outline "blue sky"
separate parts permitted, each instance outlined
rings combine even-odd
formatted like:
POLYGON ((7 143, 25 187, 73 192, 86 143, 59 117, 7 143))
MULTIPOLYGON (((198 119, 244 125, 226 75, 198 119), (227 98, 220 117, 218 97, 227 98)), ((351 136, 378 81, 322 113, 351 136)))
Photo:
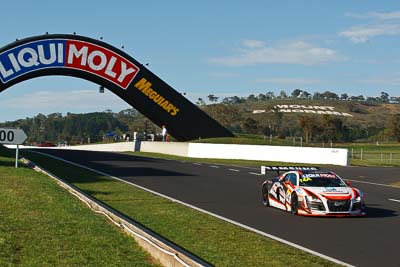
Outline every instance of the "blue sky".
MULTIPOLYGON (((244 96, 272 91, 278 94, 282 89, 289 93, 298 88, 311 92, 329 90, 338 94, 345 93, 351 95, 378 96, 383 90, 391 96, 400 96, 400 1, 284 1, 208 1, 157 1, 153 0, 141 1, 68 1, 20 0, 1 3, 0 46, 7 45, 17 39, 46 33, 75 33, 94 38, 104 37, 103 41, 118 47, 124 46, 124 50, 141 63, 149 63, 149 69, 181 93, 185 92, 188 98, 193 101, 200 97, 205 98, 211 93, 221 98, 229 96, 244 96)), ((39 113, 48 114, 55 112, 90 112, 108 110, 118 111, 130 107, 111 93, 99 94, 97 85, 83 80, 67 77, 43 77, 20 83, 4 91, 0 96, 0 122, 33 116, 39 113)))

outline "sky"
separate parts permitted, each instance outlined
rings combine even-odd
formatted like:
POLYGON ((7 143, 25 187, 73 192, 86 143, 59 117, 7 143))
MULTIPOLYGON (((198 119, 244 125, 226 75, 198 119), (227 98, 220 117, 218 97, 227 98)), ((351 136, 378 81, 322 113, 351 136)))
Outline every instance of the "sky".
MULTIPOLYGON (((19 39, 49 33, 77 34, 94 38, 102 38, 106 42, 125 51, 142 64, 149 64, 149 69, 179 92, 184 93, 193 102, 212 94, 222 99, 231 96, 245 96, 273 91, 276 95, 283 89, 289 94, 297 88, 313 93, 331 91, 339 94, 346 93, 350 95, 379 96, 383 91, 392 96, 400 96, 400 2, 388 0, 376 1, 369 0, 321 1, 256 0, 252 1, 218 0, 186 1, 182 0, 110 1, 70 1, 19 0, 2 2, 1 7, 0 48, 19 39)), ((86 113, 110 109, 116 112, 131 107, 109 91, 99 95, 96 84, 77 78, 52 76, 32 79, 15 85, 0 94, 0 122, 32 117, 40 113, 45 115, 58 112, 86 113)))

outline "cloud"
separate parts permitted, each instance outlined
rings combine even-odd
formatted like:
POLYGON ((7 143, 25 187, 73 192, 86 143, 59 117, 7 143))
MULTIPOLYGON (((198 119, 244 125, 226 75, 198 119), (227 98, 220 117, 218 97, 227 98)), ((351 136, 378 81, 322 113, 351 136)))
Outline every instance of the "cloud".
POLYGON ((341 56, 334 50, 327 48, 317 47, 303 41, 298 41, 276 46, 275 47, 267 46, 264 42, 257 40, 243 40, 240 47, 235 55, 223 57, 218 57, 209 59, 210 63, 232 66, 245 66, 261 64, 288 64, 311 65, 315 65, 333 61, 345 60, 345 58, 341 56))
POLYGON ((365 43, 370 39, 374 37, 383 36, 392 36, 400 34, 400 24, 382 24, 380 25, 357 26, 352 27, 347 30, 340 32, 339 35, 348 38, 353 42, 358 43, 365 43))
POLYGON ((393 12, 370 12, 361 14, 359 13, 347 13, 345 14, 346 16, 355 18, 360 19, 370 19, 387 20, 400 19, 400 11, 395 11, 393 12))
POLYGON ((316 79, 295 78, 294 78, 264 78, 260 79, 257 79, 256 82, 259 83, 270 83, 284 85, 303 85, 316 84, 320 83, 320 80, 316 79))

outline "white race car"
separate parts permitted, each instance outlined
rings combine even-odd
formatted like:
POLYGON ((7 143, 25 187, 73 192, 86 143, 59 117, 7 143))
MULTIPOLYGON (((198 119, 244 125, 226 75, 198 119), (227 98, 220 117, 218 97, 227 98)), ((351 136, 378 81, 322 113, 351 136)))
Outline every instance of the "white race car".
POLYGON ((350 183, 344 181, 336 174, 330 171, 320 170, 316 167, 288 167, 262 166, 260 171, 264 174, 268 171, 278 171, 278 177, 266 180, 262 185, 261 189, 263 205, 275 207, 296 214, 310 216, 366 216, 364 201, 362 192, 355 188, 350 187, 350 183), (285 171, 283 174, 279 175, 279 171, 285 171))

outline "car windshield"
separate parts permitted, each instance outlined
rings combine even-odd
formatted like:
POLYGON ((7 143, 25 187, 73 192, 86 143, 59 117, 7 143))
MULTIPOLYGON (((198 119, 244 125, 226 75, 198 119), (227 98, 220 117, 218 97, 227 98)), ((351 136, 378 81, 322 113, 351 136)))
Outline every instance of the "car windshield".
POLYGON ((303 174, 299 180, 299 186, 318 187, 346 187, 346 184, 339 178, 336 175, 332 174, 325 173, 317 174, 312 173, 310 174, 303 174))

